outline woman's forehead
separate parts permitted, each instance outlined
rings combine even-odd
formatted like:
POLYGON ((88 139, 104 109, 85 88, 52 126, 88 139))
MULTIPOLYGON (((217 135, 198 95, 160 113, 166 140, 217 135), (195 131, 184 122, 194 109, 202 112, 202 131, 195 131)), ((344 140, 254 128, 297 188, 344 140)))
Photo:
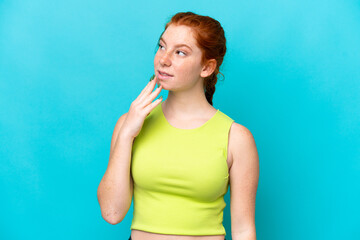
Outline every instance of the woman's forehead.
POLYGON ((177 41, 185 41, 189 43, 194 43, 195 40, 193 36, 193 32, 191 28, 183 25, 177 26, 170 25, 165 31, 163 35, 162 34, 162 38, 166 41, 166 40, 174 42, 177 41))
POLYGON ((184 44, 188 45, 193 49, 197 47, 196 45, 196 41, 193 35, 193 32, 191 28, 183 25, 175 26, 177 25, 170 25, 165 31, 162 36, 161 38, 167 44, 176 45, 180 44, 184 44))

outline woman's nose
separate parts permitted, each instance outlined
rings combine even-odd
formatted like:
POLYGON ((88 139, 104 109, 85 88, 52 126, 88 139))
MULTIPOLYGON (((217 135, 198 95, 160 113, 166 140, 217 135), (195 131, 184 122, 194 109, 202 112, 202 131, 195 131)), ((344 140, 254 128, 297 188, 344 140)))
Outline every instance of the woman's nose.
POLYGON ((162 65, 169 65, 171 64, 171 60, 169 55, 171 54, 169 53, 164 53, 162 57, 161 55, 160 62, 162 65))

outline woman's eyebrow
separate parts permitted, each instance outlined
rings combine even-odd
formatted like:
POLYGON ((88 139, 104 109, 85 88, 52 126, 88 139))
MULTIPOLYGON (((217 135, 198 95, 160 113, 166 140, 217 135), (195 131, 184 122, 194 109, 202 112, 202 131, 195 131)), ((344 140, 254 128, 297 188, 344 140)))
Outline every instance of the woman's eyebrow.
MULTIPOLYGON (((183 44, 179 44, 175 45, 175 47, 179 47, 184 46, 190 49, 191 50, 192 50, 191 47, 187 46, 189 45, 183 44)), ((165 40, 161 37, 160 40, 161 40, 166 44, 165 40)))

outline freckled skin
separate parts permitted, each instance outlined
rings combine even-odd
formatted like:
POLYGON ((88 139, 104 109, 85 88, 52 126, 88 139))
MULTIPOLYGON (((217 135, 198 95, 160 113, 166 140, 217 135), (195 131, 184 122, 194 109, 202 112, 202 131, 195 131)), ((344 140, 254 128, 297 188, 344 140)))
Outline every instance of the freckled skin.
MULTIPOLYGON (((181 99, 185 99, 190 103, 196 102, 199 109, 203 110, 207 114, 204 118, 210 118, 214 113, 217 110, 209 104, 206 99, 204 93, 203 84, 204 78, 210 75, 214 70, 216 61, 213 59, 211 67, 202 66, 201 61, 202 55, 202 51, 197 45, 196 41, 192 34, 191 28, 184 26, 180 26, 170 25, 166 30, 162 36, 166 42, 160 41, 160 46, 154 58, 154 69, 155 75, 152 75, 150 79, 151 80, 158 75, 158 70, 164 71, 174 76, 167 79, 161 79, 157 77, 157 84, 161 84, 164 90, 169 90, 166 101, 171 102, 181 101, 181 99), (192 51, 185 47, 175 47, 179 44, 185 44, 191 47, 192 51)), ((224 235, 212 235, 206 236, 161 234, 132 229, 131 233, 132 239, 147 240, 224 240, 224 235)), ((176 119, 172 119, 175 126, 183 125, 185 121, 176 121, 176 119)), ((171 119, 171 113, 167 116, 171 119)), ((199 181, 204 181, 204 179, 199 179, 199 181)), ((195 120, 196 116, 192 115, 195 120)), ((181 118, 186 120, 186 117, 181 118)))
POLYGON ((158 70, 162 70, 174 76, 167 80, 162 80, 158 77, 158 83, 162 85, 164 90, 175 91, 184 91, 195 87, 196 91, 202 92, 203 90, 202 86, 203 78, 211 74, 201 63, 202 53, 201 49, 198 47, 191 28, 186 26, 182 26, 170 25, 165 31, 161 37, 166 41, 160 40, 159 43, 160 45, 154 57, 154 66, 155 74, 158 75, 158 70), (184 47, 177 47, 178 44, 187 44, 191 49, 184 47))

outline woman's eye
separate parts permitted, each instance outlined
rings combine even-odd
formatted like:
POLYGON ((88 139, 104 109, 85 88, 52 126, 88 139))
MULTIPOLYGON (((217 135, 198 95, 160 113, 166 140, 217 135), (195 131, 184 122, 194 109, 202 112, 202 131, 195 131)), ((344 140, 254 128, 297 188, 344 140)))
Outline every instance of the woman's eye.
MULTIPOLYGON (((186 53, 182 51, 176 51, 182 53, 184 57, 185 55, 186 57, 186 53)), ((159 42, 158 45, 160 49, 163 47, 159 42)))
POLYGON ((184 56, 186 56, 185 52, 181 51, 176 51, 184 54, 184 56))
POLYGON ((160 44, 158 44, 159 48, 161 48, 163 46, 160 44))

